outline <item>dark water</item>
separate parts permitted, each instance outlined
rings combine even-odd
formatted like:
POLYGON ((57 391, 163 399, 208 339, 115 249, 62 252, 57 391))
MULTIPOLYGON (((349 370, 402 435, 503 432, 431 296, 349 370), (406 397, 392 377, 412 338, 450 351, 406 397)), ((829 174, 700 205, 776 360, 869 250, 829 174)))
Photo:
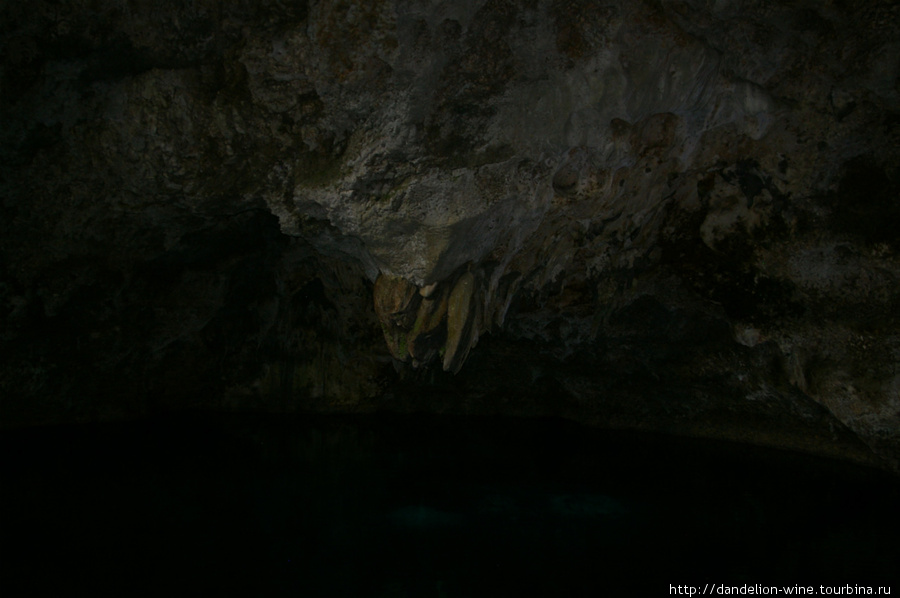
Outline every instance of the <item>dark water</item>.
POLYGON ((112 595, 469 596, 603 596, 623 586, 668 596, 669 584, 742 583, 889 583, 896 580, 900 558, 900 484, 894 476, 807 457, 732 445, 605 432, 558 421, 498 420, 391 416, 316 418, 185 416, 139 423, 9 432, 0 435, 2 551, 0 595, 112 595))

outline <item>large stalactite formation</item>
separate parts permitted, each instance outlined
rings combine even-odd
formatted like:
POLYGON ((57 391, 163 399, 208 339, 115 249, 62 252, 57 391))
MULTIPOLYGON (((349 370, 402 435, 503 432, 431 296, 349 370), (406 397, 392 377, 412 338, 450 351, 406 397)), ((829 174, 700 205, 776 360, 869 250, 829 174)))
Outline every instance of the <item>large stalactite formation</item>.
POLYGON ((643 0, 275 1, 12 0, 1 5, 0 172, 0 423, 5 426, 110 419, 184 408, 284 411, 413 411, 561 416, 596 425, 723 438, 807 450, 900 468, 900 9, 894 1, 643 0))

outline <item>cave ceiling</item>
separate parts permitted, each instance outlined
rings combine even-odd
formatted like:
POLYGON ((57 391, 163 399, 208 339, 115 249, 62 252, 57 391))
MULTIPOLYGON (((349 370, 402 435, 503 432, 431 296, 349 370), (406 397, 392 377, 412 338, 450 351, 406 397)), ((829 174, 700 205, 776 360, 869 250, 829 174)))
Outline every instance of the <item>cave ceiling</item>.
POLYGON ((0 5, 0 196, 1 418, 5 425, 101 420, 190 407, 279 411, 414 411, 563 416, 598 425, 733 439, 844 456, 898 468, 900 450, 900 6, 888 1, 647 0, 273 1, 12 1, 0 5))

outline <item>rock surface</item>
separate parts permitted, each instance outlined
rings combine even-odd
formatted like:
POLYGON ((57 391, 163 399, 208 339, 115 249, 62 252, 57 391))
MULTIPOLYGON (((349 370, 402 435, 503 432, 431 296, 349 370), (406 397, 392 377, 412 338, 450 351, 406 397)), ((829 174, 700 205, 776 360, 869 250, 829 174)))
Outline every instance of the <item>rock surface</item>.
POLYGON ((509 0, 336 2, 36 2, 5 2, 0 9, 2 155, 0 220, 1 420, 3 425, 92 420, 187 407, 275 410, 418 410, 564 416, 588 423, 726 438, 802 449, 900 468, 900 10, 894 2, 509 0))

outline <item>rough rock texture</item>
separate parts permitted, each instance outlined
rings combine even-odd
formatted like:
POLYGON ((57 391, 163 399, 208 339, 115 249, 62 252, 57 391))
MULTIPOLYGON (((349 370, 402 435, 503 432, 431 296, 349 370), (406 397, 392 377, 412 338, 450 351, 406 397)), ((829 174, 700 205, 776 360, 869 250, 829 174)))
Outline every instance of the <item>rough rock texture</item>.
POLYGON ((728 438, 810 450, 900 468, 900 7, 893 2, 574 0, 154 2, 13 0, 0 6, 2 155, 0 221, 0 423, 10 425, 120 417, 185 406, 274 410, 414 410, 565 416, 594 424, 728 438))

